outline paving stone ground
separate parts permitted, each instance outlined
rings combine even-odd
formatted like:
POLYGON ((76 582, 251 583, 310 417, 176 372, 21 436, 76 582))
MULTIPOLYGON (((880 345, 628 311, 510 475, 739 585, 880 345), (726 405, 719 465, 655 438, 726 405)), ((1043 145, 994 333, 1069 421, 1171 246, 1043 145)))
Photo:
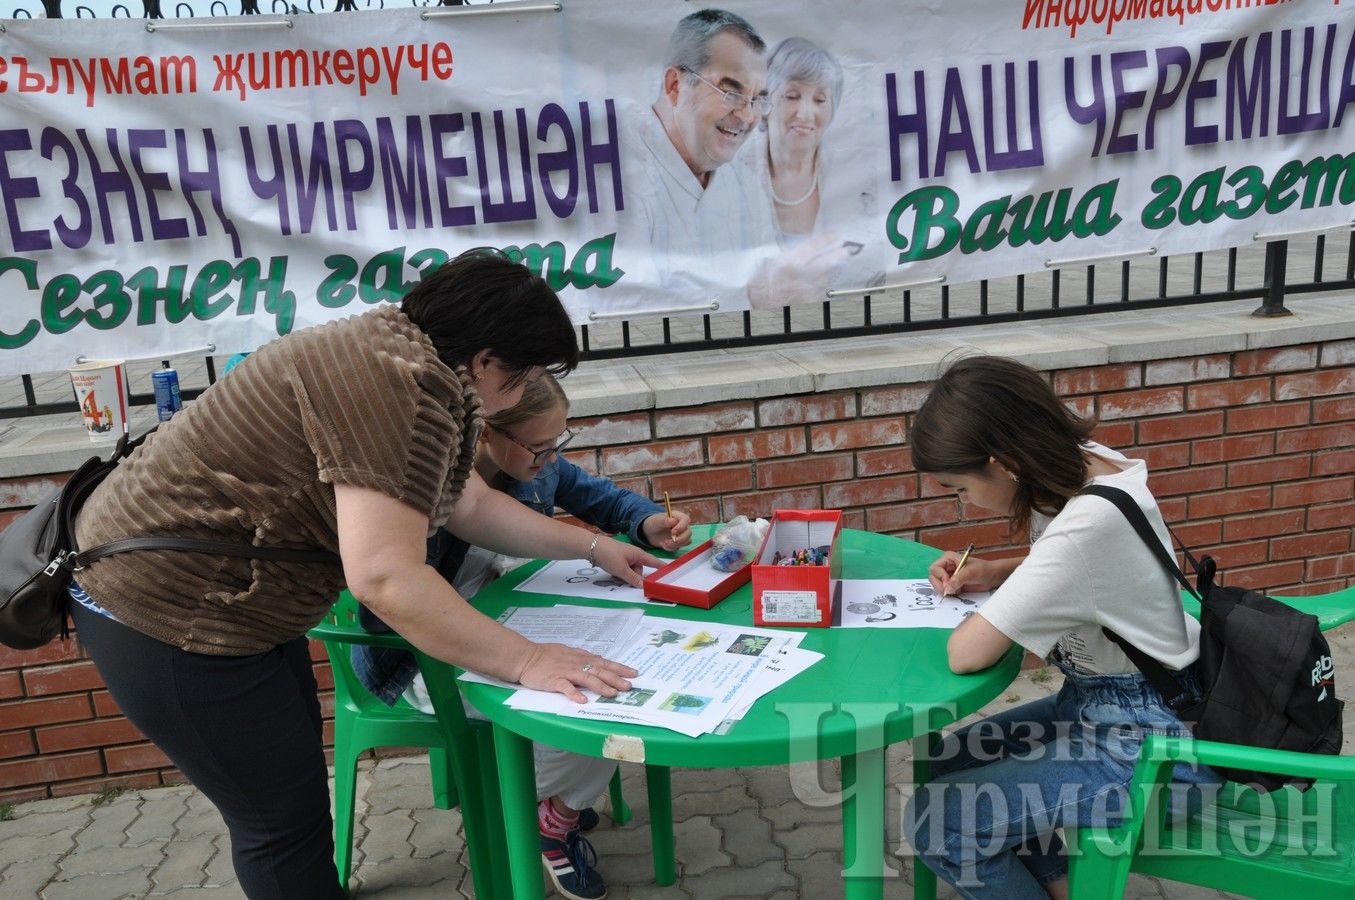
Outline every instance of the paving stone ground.
MULTIPOLYGON (((603 801, 604 822, 591 836, 613 898, 643 900, 750 898, 825 900, 841 896, 842 841, 838 807, 830 801, 839 776, 835 764, 803 765, 788 768, 672 771, 678 881, 673 887, 653 884, 644 782, 639 767, 623 766, 625 794, 635 816, 627 826, 612 826, 603 801)), ((118 900, 151 897, 234 899, 244 897, 233 876, 224 825, 212 806, 188 785, 99 797, 87 795, 25 803, 7 809, 0 823, 0 897, 51 900, 118 900)), ((409 756, 367 763, 360 774, 352 887, 353 897, 386 900, 473 897, 459 812, 433 808, 426 756, 409 756)), ((896 746, 889 753, 891 783, 899 786, 888 803, 890 863, 898 872, 886 883, 886 898, 911 897, 912 862, 899 838, 899 815, 907 790, 909 749, 896 746)), ((1231 895, 1133 875, 1126 900, 1220 900, 1231 895)), ((1060 680, 1048 670, 1027 670, 984 711, 990 712, 1049 693, 1060 680)), ((1338 668, 1349 679, 1355 657, 1355 623, 1329 634, 1338 668)), ((1347 717, 1346 753, 1354 751, 1355 718, 1347 717)), ((943 886, 941 900, 956 896, 943 886)))

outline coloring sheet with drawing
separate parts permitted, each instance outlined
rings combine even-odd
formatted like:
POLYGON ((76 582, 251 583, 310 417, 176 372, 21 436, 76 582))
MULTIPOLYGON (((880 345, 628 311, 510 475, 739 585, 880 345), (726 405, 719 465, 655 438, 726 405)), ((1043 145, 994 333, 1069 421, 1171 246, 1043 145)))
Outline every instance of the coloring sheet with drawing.
MULTIPOLYGON (((641 588, 632 587, 599 567, 589 565, 586 559, 552 561, 526 578, 513 589, 518 591, 558 596, 608 600, 666 606, 675 605, 664 601, 651 600, 645 597, 641 588)), ((656 570, 646 567, 642 574, 647 575, 656 570)))
POLYGON ((991 597, 990 592, 972 592, 942 598, 932 587, 928 580, 892 580, 842 579, 840 627, 879 627, 894 628, 921 627, 953 629, 991 597))

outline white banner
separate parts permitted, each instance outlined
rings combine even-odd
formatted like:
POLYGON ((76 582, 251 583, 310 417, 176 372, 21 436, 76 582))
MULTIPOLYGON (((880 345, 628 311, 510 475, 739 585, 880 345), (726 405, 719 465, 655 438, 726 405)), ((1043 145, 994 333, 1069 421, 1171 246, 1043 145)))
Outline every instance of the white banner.
POLYGON ((1348 224, 1355 204, 1355 19, 1348 0, 882 0, 805 4, 752 0, 727 5, 738 19, 695 13, 691 3, 563 0, 562 9, 414 9, 156 22, 123 19, 9 20, 0 36, 0 374, 56 370, 84 357, 159 355, 215 343, 219 353, 249 349, 285 332, 394 300, 448 256, 477 245, 499 247, 547 277, 579 323, 598 313, 741 309, 822 300, 828 291, 1008 275, 1092 257, 1191 252, 1245 244, 1263 235, 1348 224))

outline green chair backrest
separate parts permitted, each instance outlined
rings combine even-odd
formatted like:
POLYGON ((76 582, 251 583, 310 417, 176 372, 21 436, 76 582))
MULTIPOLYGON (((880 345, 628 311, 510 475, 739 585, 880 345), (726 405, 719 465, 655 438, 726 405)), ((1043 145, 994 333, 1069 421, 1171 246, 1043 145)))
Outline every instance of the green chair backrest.
MULTIPOLYGON (((1316 616, 1321 630, 1325 632, 1355 619, 1355 585, 1341 590, 1327 593, 1302 596, 1285 596, 1271 595, 1275 599, 1299 610, 1316 616)), ((1181 595, 1183 606, 1190 615, 1196 618, 1200 617, 1200 602, 1189 594, 1183 591, 1181 595)))
POLYGON ((1324 900, 1337 897, 1355 898, 1355 757, 1295 753, 1151 734, 1145 740, 1130 788, 1128 816, 1120 826, 1107 829, 1078 829, 1078 853, 1071 858, 1071 896, 1080 899, 1121 897, 1130 871, 1251 896, 1286 900, 1305 891, 1324 900), (1291 786, 1265 795, 1243 785, 1225 783, 1215 801, 1182 817, 1170 820, 1160 801, 1178 762, 1289 774, 1315 780, 1305 793, 1291 786))
POLYGON ((381 700, 370 693, 357 677, 349 655, 349 646, 358 644, 402 650, 414 653, 419 662, 436 714, 457 743, 473 739, 456 682, 454 667, 427 655, 394 632, 378 634, 366 632, 358 622, 358 602, 346 588, 341 593, 324 621, 310 630, 309 636, 324 641, 330 657, 335 685, 335 702, 353 710, 385 706, 381 700))

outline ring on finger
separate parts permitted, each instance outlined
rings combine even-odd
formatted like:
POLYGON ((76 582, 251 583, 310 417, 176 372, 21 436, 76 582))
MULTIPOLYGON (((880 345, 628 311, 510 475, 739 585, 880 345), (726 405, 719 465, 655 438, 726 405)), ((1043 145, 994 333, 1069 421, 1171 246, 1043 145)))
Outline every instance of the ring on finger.
POLYGON ((582 671, 585 673, 589 672, 594 668, 592 664, 586 664, 582 667, 582 671))

